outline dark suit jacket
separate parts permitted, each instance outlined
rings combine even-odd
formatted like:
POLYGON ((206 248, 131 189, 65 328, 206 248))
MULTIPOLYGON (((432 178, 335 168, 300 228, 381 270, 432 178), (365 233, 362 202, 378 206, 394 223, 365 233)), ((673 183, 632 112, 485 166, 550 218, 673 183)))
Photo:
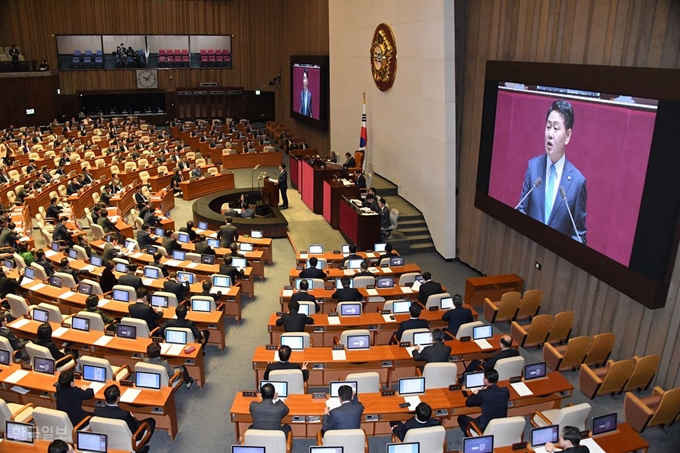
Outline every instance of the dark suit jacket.
POLYGON ((118 281, 115 275, 112 271, 105 268, 102 272, 102 275, 99 282, 103 292, 110 292, 114 286, 118 284, 118 281))
POLYGON ((137 234, 137 241, 141 250, 146 251, 147 246, 155 244, 151 236, 148 232, 144 231, 139 231, 137 234))
POLYGON ((520 355, 518 350, 513 348, 509 348, 500 351, 493 356, 484 361, 482 365, 483 365, 484 369, 493 369, 495 366, 495 364, 498 360, 506 358, 516 357, 520 355))
POLYGON ((282 419, 289 413, 289 408, 280 400, 275 403, 270 400, 263 400, 261 401, 252 401, 249 408, 253 423, 252 428, 254 429, 271 430, 280 430, 282 425, 282 419))
POLYGON ((352 168, 356 167, 356 162, 354 157, 351 157, 342 165, 347 168, 352 168))
POLYGON ((195 240, 197 236, 196 232, 192 229, 190 229, 185 226, 184 227, 180 227, 179 231, 182 232, 189 234, 190 240, 191 241, 193 242, 195 240))
POLYGON ((73 426, 77 425, 82 420, 87 416, 92 414, 82 409, 82 401, 94 398, 94 393, 93 389, 84 390, 76 386, 69 386, 65 387, 61 385, 57 385, 56 397, 57 403, 57 410, 66 412, 73 426))
POLYGON ((355 288, 344 288, 342 289, 338 289, 332 294, 332 298, 337 300, 338 302, 347 301, 359 301, 364 299, 364 296, 355 288))
POLYGON ((144 320, 147 324, 150 331, 154 329, 157 325, 155 320, 161 319, 163 315, 162 312, 158 313, 154 311, 152 307, 142 302, 136 302, 129 305, 129 313, 131 317, 144 320))
POLYGON ((221 226, 217 234, 217 238, 220 239, 220 247, 227 248, 231 243, 236 242, 239 236, 238 232, 236 227, 230 224, 226 224, 221 226))
POLYGON ((58 241, 56 240, 63 241, 71 241, 70 235, 66 227, 63 223, 57 223, 54 228, 52 236, 53 240, 58 241))
POLYGON ((302 370, 300 364, 287 362, 273 362, 268 365, 264 374, 264 379, 267 380, 269 379, 269 372, 277 370, 301 370, 302 372, 303 378, 306 382, 310 374, 308 370, 302 370))
POLYGON ((321 279, 325 280, 327 276, 325 272, 321 269, 317 269, 316 267, 312 268, 307 268, 300 271, 299 276, 301 278, 314 278, 321 279))
POLYGON ((232 266, 228 266, 225 264, 221 264, 219 268, 219 273, 223 275, 227 275, 230 277, 232 285, 240 281, 241 277, 244 275, 243 271, 239 271, 236 267, 232 266))
POLYGON ((196 242, 195 245, 195 253, 203 254, 208 255, 216 255, 216 254, 215 250, 210 247, 207 243, 203 242, 196 242))
POLYGON ((123 420, 127 423, 129 429, 133 433, 139 428, 140 422, 132 416, 133 415, 129 412, 121 409, 117 406, 109 406, 108 405, 101 407, 95 405, 94 414, 95 416, 100 417, 123 420))
POLYGON ((435 294, 445 293, 440 283, 432 281, 428 281, 424 283, 419 287, 418 297, 418 301, 425 305, 429 296, 435 294))
POLYGON ((162 245, 166 250, 169 256, 172 256, 172 252, 175 250, 181 250, 181 246, 174 238, 168 237, 164 237, 162 240, 162 245))
POLYGON ((280 318, 276 320, 276 326, 283 326, 285 332, 304 332, 306 324, 312 324, 315 322, 312 318, 300 313, 293 311, 283 314, 280 318))
POLYGON ((358 400, 355 396, 351 401, 345 402, 339 407, 332 410, 327 414, 323 416, 322 423, 322 432, 337 429, 358 429, 360 428, 364 407, 358 400))
POLYGON ((417 421, 415 417, 413 417, 404 423, 398 422, 400 423, 396 424, 392 432, 402 441, 403 441, 406 434, 409 430, 414 429, 430 427, 435 426, 440 426, 441 422, 435 418, 431 418, 423 423, 417 421))
POLYGON ((189 284, 183 284, 179 282, 172 280, 168 280, 163 283, 163 291, 172 293, 176 295, 178 302, 181 302, 184 298, 184 293, 189 290, 189 284))
POLYGON ((136 290, 144 286, 141 278, 133 274, 126 274, 121 276, 118 280, 118 284, 121 285, 131 286, 136 290))
POLYGON ((476 394, 471 394, 466 401, 466 406, 470 407, 481 406, 481 415, 477 420, 477 424, 481 430, 484 430, 490 421, 494 419, 507 417, 507 405, 509 398, 509 389, 495 385, 490 385, 488 388, 481 390, 476 394))
POLYGON ((364 258, 359 255, 355 254, 349 254, 348 256, 344 257, 341 263, 341 266, 345 267, 347 261, 352 260, 364 260, 362 259, 364 258))
POLYGON ((419 361, 425 361, 426 363, 439 362, 448 362, 451 354, 451 347, 439 342, 435 342, 430 346, 424 347, 421 352, 414 350, 413 355, 414 360, 419 361))
POLYGON ((314 302, 315 306, 315 311, 318 313, 321 309, 320 305, 318 303, 313 295, 307 292, 299 291, 291 296, 291 301, 298 301, 296 302, 305 301, 314 302))
POLYGON ((287 172, 284 168, 280 173, 278 177, 278 183, 280 190, 284 191, 287 190, 287 172))
POLYGON ((401 322, 395 335, 400 341, 403 334, 406 330, 420 328, 429 328, 429 324, 426 320, 415 318, 411 318, 407 320, 402 322, 401 322))
POLYGON ((202 334, 200 330, 196 326, 193 321, 185 319, 168 319, 163 326, 162 325, 159 332, 164 338, 165 329, 169 327, 186 328, 191 329, 192 332, 195 338, 198 342, 202 341, 202 334))
MULTIPOLYGON (((568 204, 574 219, 578 233, 581 237, 585 245, 586 241, 586 203, 587 199, 586 180, 582 173, 565 157, 564 167, 557 187, 564 187, 568 204)), ((542 223, 545 223, 545 199, 548 186, 548 179, 546 173, 546 165, 547 157, 545 153, 530 160, 526 172, 520 199, 522 199, 531 188, 537 178, 541 177, 543 181, 518 207, 519 211, 526 214, 542 223)), ((579 240, 574 230, 562 196, 558 190, 547 225, 574 239, 579 240)))
POLYGON ((475 321, 474 320, 471 310, 462 306, 457 308, 448 310, 442 317, 442 320, 447 321, 448 325, 447 330, 452 335, 456 337, 459 327, 463 324, 475 321))

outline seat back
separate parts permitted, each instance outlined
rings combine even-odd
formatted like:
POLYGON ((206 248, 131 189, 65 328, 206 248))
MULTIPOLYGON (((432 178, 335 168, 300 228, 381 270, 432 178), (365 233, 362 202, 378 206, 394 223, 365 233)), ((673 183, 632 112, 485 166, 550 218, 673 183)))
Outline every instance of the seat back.
POLYGON ((611 333, 602 333, 594 336, 586 357, 584 363, 588 365, 602 366, 606 363, 613 349, 616 337, 616 334, 609 332, 611 333))
POLYGON ((515 318, 521 301, 520 292, 511 291, 503 294, 500 301, 496 305, 498 310, 493 321, 491 322, 500 322, 512 320, 515 318))
POLYGON ((323 446, 340 446, 344 447, 344 451, 353 453, 368 452, 368 446, 366 434, 362 429, 342 429, 326 431, 323 437, 323 446))
POLYGON ((79 245, 73 245, 73 249, 77 252, 77 258, 78 260, 87 261, 88 259, 87 253, 85 248, 79 245))
POLYGON ((546 342, 551 344, 562 343, 568 339, 572 329, 574 318, 574 311, 568 311, 566 312, 562 312, 555 315, 553 324, 547 339, 546 342))
POLYGON ((48 311, 48 316, 49 322, 61 324, 63 319, 62 315, 58 307, 52 304, 40 302, 37 307, 44 310, 48 311))
POLYGON ((415 281, 416 277, 420 275, 420 273, 416 272, 409 272, 402 274, 399 278, 399 283, 398 281, 399 286, 405 286, 409 284, 413 284, 415 281))
POLYGON ((390 211, 389 215, 390 219, 390 230, 394 230, 398 228, 398 220, 400 213, 398 209, 394 208, 393 207, 390 211))
POLYGON ((66 288, 73 289, 77 287, 77 285, 73 275, 63 272, 55 272, 54 276, 60 277, 62 280, 62 286, 66 288))
POLYGON ((359 277, 354 277, 353 280, 354 288, 364 288, 368 286, 375 286, 375 277, 369 276, 357 276, 359 277))
POLYGON ((456 338, 467 337, 472 337, 474 327, 483 326, 485 324, 481 321, 473 321, 473 322, 462 324, 459 328, 457 333, 456 338))
POLYGON ((83 279, 80 284, 88 284, 92 286, 92 294, 97 295, 102 295, 103 291, 99 283, 99 282, 93 280, 87 279, 83 279))
POLYGON ((36 263, 36 262, 32 262, 30 267, 34 269, 35 269, 35 278, 39 280, 43 280, 44 281, 48 279, 45 269, 42 265, 36 263))
POLYGON ((446 450, 446 429, 442 426, 432 426, 421 428, 408 430, 404 438, 404 443, 417 442, 420 444, 420 451, 430 453, 444 453, 446 450))
POLYGON ((581 337, 576 337, 569 340, 566 350, 563 355, 562 361, 559 368, 561 370, 570 369, 579 367, 585 358, 591 343, 591 338, 587 336, 579 336, 581 337))
POLYGON ((548 314, 544 314, 533 317, 527 336, 522 345, 525 348, 538 345, 542 345, 545 341, 553 325, 552 315, 548 314))
POLYGON ((565 426, 572 426, 576 427, 580 430, 586 430, 586 421, 592 409, 591 405, 587 403, 582 403, 577 405, 569 406, 560 409, 556 418, 552 422, 562 427, 565 426))
POLYGON ((187 260, 196 263, 200 263, 201 258, 200 254, 191 252, 185 254, 186 261, 187 260))
POLYGON ((168 301, 168 308, 176 308, 178 304, 177 296, 173 293, 160 291, 157 291, 152 294, 154 295, 166 297, 168 301))
POLYGON ((216 305, 215 301, 212 297, 202 296, 196 295, 198 296, 192 296, 189 301, 197 300, 208 301, 210 304, 210 310, 211 312, 216 310, 216 305))
POLYGON ((245 431, 243 438, 243 446, 252 446, 265 447, 265 451, 268 453, 287 453, 287 441, 285 433, 280 430, 268 430, 252 429, 252 428, 245 431))
POLYGON ((137 300, 136 296, 136 292, 135 288, 127 285, 114 285, 112 289, 114 291, 124 291, 128 293, 128 301, 129 303, 133 303, 137 300))
POLYGON ((429 332, 431 330, 428 328, 414 328, 416 329, 411 329, 405 330, 402 334, 400 341, 403 342, 408 342, 412 344, 413 346, 413 338, 415 333, 425 332, 429 332))
POLYGON ((100 240, 104 238, 105 236, 105 232, 102 226, 99 225, 95 223, 90 223, 91 233, 92 231, 92 236, 94 240, 100 240))
POLYGON ((146 321, 139 319, 128 317, 122 317, 120 323, 122 325, 134 326, 136 329, 136 338, 150 338, 150 332, 146 321))
POLYGON ((602 381, 602 384, 597 393, 597 395, 603 395, 612 393, 615 394, 619 394, 629 379, 635 367, 635 363, 631 358, 626 360, 622 360, 612 363, 608 368, 607 372, 602 381))
POLYGON ((660 361, 660 357, 657 353, 640 358, 636 357, 632 358, 635 362, 635 367, 624 389, 625 391, 638 390, 646 390, 650 385, 658 369, 660 361))
POLYGON ((105 325, 100 314, 86 311, 80 311, 76 316, 85 318, 89 320, 89 326, 91 331, 95 331, 104 332, 105 328, 105 325))
POLYGON ((316 306, 314 302, 308 301, 299 301, 299 305, 302 306, 307 306, 308 312, 310 315, 315 313, 316 309, 316 306))
POLYGON ((440 300, 443 298, 447 298, 452 296, 448 293, 442 293, 438 294, 434 294, 429 296, 426 302, 426 309, 429 309, 431 307, 439 307, 440 305, 440 300))
MULTIPOLYGON (((302 336, 303 338, 303 348, 307 348, 311 347, 311 335, 307 332, 286 332, 281 334, 281 337, 298 337, 302 336)), ((307 302, 310 303, 311 305, 311 302, 307 302)), ((313 310, 312 312, 309 313, 313 313, 313 310)))
POLYGON ((106 369, 106 380, 109 381, 114 380, 114 374, 113 369, 109 361, 106 359, 85 355, 81 355, 78 360, 81 369, 85 365, 101 367, 106 369))
POLYGON ((269 378, 274 381, 284 381, 288 382, 288 394, 304 394, 305 392, 303 374, 301 370, 294 370, 274 370, 269 373, 269 378))
POLYGON ((543 294, 542 290, 526 290, 521 299, 518 311, 515 319, 526 319, 535 316, 538 312, 540 308, 542 302, 543 294))
POLYGON ((48 348, 41 346, 31 342, 25 344, 25 349, 29 357, 31 365, 35 357, 48 358, 54 360, 54 358, 48 348))
MULTIPOLYGON (((14 350, 11 344, 7 338, 7 337, 0 335, 0 349, 2 349, 8 351, 11 355, 14 351, 14 350)), ((11 359, 10 362, 12 361, 11 359)))
POLYGON ((160 374, 160 382, 161 388, 169 386, 169 377, 166 368, 162 365, 149 363, 141 361, 137 361, 134 366, 134 371, 136 372, 155 373, 160 374))
POLYGON ((20 296, 9 293, 6 297, 8 303, 10 307, 10 313, 13 318, 19 318, 27 314, 30 314, 30 307, 26 299, 20 296))
POLYGON ((313 278, 312 280, 312 284, 309 289, 324 289, 325 287, 325 282, 323 279, 317 278, 313 278))
POLYGON ((5 434, 6 421, 13 421, 13 415, 4 399, 0 399, 0 434, 5 434))
POLYGON ((90 428, 92 432, 107 434, 108 448, 112 450, 133 451, 133 434, 129 429, 126 421, 117 419, 98 417, 94 416, 89 421, 90 428))
POLYGON ((524 367, 525 359, 520 356, 515 357, 511 357, 498 360, 497 361, 494 367, 496 371, 498 371, 499 376, 498 380, 507 380, 512 377, 521 376, 524 367))
POLYGON ((426 389, 447 388, 453 384, 457 384, 457 374, 458 372, 456 363, 438 363, 434 362, 432 363, 428 363, 424 366, 423 373, 425 380, 426 389))
POLYGON ((59 439, 67 442, 73 442, 73 426, 66 412, 42 407, 35 407, 33 411, 33 421, 36 427, 36 432, 38 439, 51 440, 59 439))
POLYGON ((516 416, 515 417, 499 418, 491 420, 484 431, 484 435, 494 435, 494 448, 501 447, 510 446, 514 443, 521 442, 526 422, 524 417, 516 416))
POLYGON ((347 341, 347 337, 351 335, 370 335, 370 333, 368 329, 349 329, 351 330, 346 330, 342 332, 340 339, 340 344, 345 345, 347 341))
POLYGON ((661 399, 654 413, 647 426, 651 427, 659 425, 669 425, 680 416, 680 387, 666 391, 661 397, 661 399))
POLYGON ((357 381, 357 394, 372 393, 378 393, 381 389, 380 375, 376 372, 363 372, 361 373, 350 373, 346 375, 345 380, 348 381, 357 381))

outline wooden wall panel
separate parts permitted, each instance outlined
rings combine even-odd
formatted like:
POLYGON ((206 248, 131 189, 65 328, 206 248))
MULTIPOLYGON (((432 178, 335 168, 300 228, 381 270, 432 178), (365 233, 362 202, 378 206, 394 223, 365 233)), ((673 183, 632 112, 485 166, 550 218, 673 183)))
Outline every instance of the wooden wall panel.
POLYGON ((680 68, 680 2, 669 0, 467 0, 463 6, 465 37, 461 44, 465 57, 463 66, 462 115, 459 175, 458 218, 457 234, 460 260, 486 274, 517 273, 525 279, 527 289, 540 288, 545 294, 544 308, 550 314, 572 309, 578 314, 573 335, 589 335, 610 330, 618 334, 613 359, 653 353, 662 354, 662 364, 655 383, 667 388, 680 386, 680 338, 680 263, 676 263, 666 306, 657 310, 649 310, 556 255, 474 208, 474 201, 485 68, 486 60, 501 60, 680 68), (534 269, 536 260, 542 264, 542 271, 534 269))
POLYGON ((0 111, 0 129, 12 124, 16 127, 48 124, 56 117, 59 109, 57 91, 59 84, 59 75, 50 75, 44 74, 36 77, 0 77, 0 83, 3 93, 14 93, 14 96, 5 96, 0 111), (35 115, 26 116, 24 111, 28 108, 35 108, 35 115))
MULTIPOLYGON (((29 59, 47 58, 52 69, 58 67, 55 34, 233 34, 232 49, 234 65, 232 70, 202 69, 171 69, 159 71, 159 87, 171 93, 178 87, 195 87, 201 82, 215 82, 220 86, 243 86, 247 90, 271 91, 275 93, 277 119, 284 122, 313 146, 325 152, 329 146, 329 132, 298 124, 290 119, 289 58, 291 54, 329 55, 328 22, 328 2, 315 0, 116 0, 52 0, 48 2, 40 0, 5 0, 0 3, 0 15, 3 19, 3 25, 0 29, 0 45, 9 45, 14 41, 29 59), (269 87, 267 83, 281 72, 282 78, 280 87, 269 87)), ((63 94, 72 94, 84 90, 127 90, 136 88, 134 71, 65 71, 61 73, 61 88, 63 94)))

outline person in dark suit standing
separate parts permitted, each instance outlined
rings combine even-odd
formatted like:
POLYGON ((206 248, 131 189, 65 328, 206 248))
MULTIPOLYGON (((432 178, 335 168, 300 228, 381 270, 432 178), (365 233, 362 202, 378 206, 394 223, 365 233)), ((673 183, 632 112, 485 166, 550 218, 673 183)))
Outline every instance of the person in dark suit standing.
POLYGON ((346 160, 344 164, 342 165, 346 168, 352 168, 356 167, 356 162, 354 158, 349 151, 345 153, 346 160))
POLYGON ((347 276, 343 276, 341 280, 342 289, 338 289, 333 293, 331 297, 339 302, 348 301, 359 301, 364 299, 364 296, 355 288, 350 288, 351 277, 347 276))
POLYGON ((326 276, 325 272, 321 269, 317 268, 318 263, 318 259, 315 257, 311 257, 309 260, 309 267, 300 271, 299 276, 301 278, 313 278, 326 280, 326 276))
POLYGON ((283 209, 288 209, 289 205, 287 193, 287 185, 288 187, 287 178, 286 164, 282 163, 279 166, 280 173, 279 174, 277 183, 279 187, 282 199, 282 203, 279 207, 283 209))
POLYGON ((435 329, 432 334, 433 340, 433 344, 423 348, 422 345, 417 345, 412 355, 415 361, 425 361, 426 363, 441 362, 448 362, 451 354, 451 347, 444 344, 445 334, 441 329, 435 329))
POLYGON ((299 302, 291 300, 288 303, 289 312, 282 315, 276 321, 276 326, 284 326, 284 332, 304 332, 306 325, 310 325, 314 323, 314 320, 310 317, 299 312, 299 302))
POLYGON ((217 238, 220 239, 220 248, 227 248, 233 243, 237 241, 239 236, 237 228, 230 223, 234 220, 230 217, 226 217, 226 224, 221 226, 219 231, 217 233, 217 238))
MULTIPOLYGON (((120 390, 118 386, 114 384, 106 388, 104 393, 106 404, 105 406, 95 406, 94 415, 98 417, 102 417, 121 420, 125 421, 130 431, 134 434, 143 424, 147 424, 150 436, 154 433, 156 422, 153 418, 149 418, 139 421, 130 412, 119 408, 118 404, 120 399, 120 390)), ((148 445, 143 445, 145 446, 136 453, 146 453, 150 450, 148 445)), ((137 441, 143 438, 145 431, 141 431, 137 437, 137 441)))
POLYGON ((269 430, 282 430, 287 437, 291 431, 291 427, 287 424, 282 424, 282 420, 288 414, 289 409, 283 401, 279 400, 273 385, 268 383, 261 387, 260 392, 262 397, 262 401, 251 401, 249 409, 253 423, 250 428, 254 429, 269 430))
POLYGON ((471 389, 472 394, 466 399, 466 407, 481 407, 481 414, 478 418, 473 418, 466 415, 459 416, 457 421, 465 436, 471 422, 474 421, 483 432, 490 421, 494 419, 507 417, 507 406, 509 399, 509 389, 497 386, 499 375, 497 371, 493 369, 489 369, 484 372, 484 382, 485 386, 480 389, 471 389))
POLYGON ((351 387, 347 385, 343 385, 338 388, 338 393, 341 403, 339 407, 329 411, 328 406, 325 410, 325 414, 322 419, 322 435, 327 431, 341 429, 360 429, 364 406, 358 400, 357 396, 353 391, 351 387))
POLYGON ((358 169, 355 173, 356 181, 357 186, 361 189, 366 189, 366 181, 365 177, 362 173, 362 169, 358 169))
POLYGON ((298 292, 292 295, 290 300, 295 302, 306 301, 313 302, 315 305, 315 310, 317 313, 322 310, 316 299, 312 294, 308 293, 309 285, 308 280, 304 280, 300 282, 300 288, 298 292))
POLYGON ((289 361, 292 351, 289 345, 282 345, 278 351, 279 361, 275 362, 269 363, 264 374, 264 379, 268 380, 271 371, 282 370, 302 370, 303 380, 307 381, 309 377, 309 372, 307 368, 308 363, 306 361, 301 365, 297 363, 290 363, 289 361))
POLYGON ((137 290, 137 301, 134 303, 129 305, 128 310, 131 317, 143 320, 147 323, 150 332, 157 327, 156 321, 162 318, 163 314, 162 310, 156 311, 148 302, 148 293, 145 287, 137 290))
POLYGON ((432 281, 432 277, 430 272, 426 272, 422 274, 422 275, 425 282, 420 285, 418 292, 418 300, 424 307, 430 295, 445 293, 440 283, 432 281))
POLYGON ((380 223, 382 233, 384 238, 389 238, 390 234, 389 229, 391 228, 390 211, 388 207, 386 206, 386 202, 384 198, 380 197, 378 200, 379 214, 381 217, 381 225, 380 223))
POLYGON ((176 297, 179 303, 184 299, 184 293, 190 290, 189 282, 181 283, 177 278, 177 274, 175 271, 171 271, 168 276, 167 280, 163 284, 163 291, 175 294, 176 297))
POLYGON ((457 334, 458 330, 462 324, 469 323, 474 321, 472 311, 468 308, 463 307, 463 300, 460 294, 455 294, 452 298, 454 307, 450 309, 442 316, 442 320, 448 322, 447 331, 455 337, 457 334))
POLYGON ((494 369, 497 361, 501 359, 515 357, 520 355, 518 350, 512 347, 513 344, 512 337, 508 335, 503 335, 500 340, 500 351, 491 357, 483 361, 476 360, 472 360, 466 368, 466 372, 473 372, 479 370, 481 366, 483 370, 494 369))
POLYGON ((416 406, 414 418, 413 417, 404 423, 400 422, 390 422, 392 433, 398 437, 402 442, 408 430, 435 426, 440 426, 441 422, 437 418, 433 419, 431 418, 432 410, 430 406, 425 402, 421 402, 416 406))
POLYGON ((410 319, 401 322, 395 334, 397 340, 401 340, 403 333, 407 330, 421 328, 429 328, 429 323, 425 320, 419 319, 422 310, 420 304, 412 303, 409 309, 410 315, 410 319))
POLYGON ((566 147, 570 141, 574 122, 574 111, 570 102, 563 100, 555 100, 548 109, 545 128, 545 153, 531 159, 528 164, 517 210, 549 226, 579 242, 586 244, 586 205, 587 199, 586 178, 566 157, 566 147), (542 188, 538 186, 529 194, 539 177, 544 181, 542 188), (567 208, 568 203, 576 228, 576 232, 567 208), (566 201, 561 194, 561 188, 565 189, 566 201))
POLYGON ((128 268, 128 273, 121 276, 118 280, 118 285, 124 285, 132 287, 137 291, 144 288, 144 285, 141 278, 135 275, 137 268, 137 264, 130 264, 126 267, 128 268))
POLYGON ((311 117, 313 116, 312 109, 312 94, 308 88, 309 78, 308 71, 305 69, 303 73, 303 88, 300 93, 300 102, 299 113, 303 115, 311 117))
POLYGON ((94 391, 86 386, 80 387, 74 385, 74 376, 73 371, 69 369, 60 373, 58 380, 58 384, 56 387, 56 397, 57 409, 66 413, 74 427, 85 418, 92 414, 82 409, 82 401, 94 398, 94 391))

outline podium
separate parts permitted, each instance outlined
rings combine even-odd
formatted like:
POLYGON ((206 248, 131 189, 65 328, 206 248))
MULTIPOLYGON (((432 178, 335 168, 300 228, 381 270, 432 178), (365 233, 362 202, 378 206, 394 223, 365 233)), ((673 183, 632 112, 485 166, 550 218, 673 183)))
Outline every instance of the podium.
POLYGON ((262 200, 264 204, 271 206, 277 206, 279 202, 279 186, 273 182, 268 177, 264 179, 264 183, 261 189, 262 200))

